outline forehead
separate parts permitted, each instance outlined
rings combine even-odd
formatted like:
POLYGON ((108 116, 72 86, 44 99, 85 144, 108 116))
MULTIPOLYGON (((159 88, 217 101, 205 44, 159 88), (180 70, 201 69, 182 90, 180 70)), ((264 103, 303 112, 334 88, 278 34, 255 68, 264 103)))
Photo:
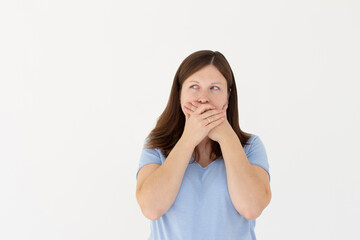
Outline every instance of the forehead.
POLYGON ((203 68, 189 76, 184 82, 185 83, 194 83, 213 84, 226 84, 226 79, 216 67, 212 65, 210 65, 203 68))

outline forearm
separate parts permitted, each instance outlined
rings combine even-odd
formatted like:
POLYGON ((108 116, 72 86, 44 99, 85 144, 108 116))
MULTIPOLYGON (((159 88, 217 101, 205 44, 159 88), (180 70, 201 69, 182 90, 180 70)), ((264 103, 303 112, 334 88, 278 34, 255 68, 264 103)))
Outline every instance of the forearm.
POLYGON ((144 210, 152 213, 149 215, 155 216, 158 218, 164 214, 172 205, 175 200, 180 188, 186 168, 187 168, 189 161, 195 147, 191 146, 186 140, 181 138, 174 147, 163 164, 152 173, 144 182, 140 190, 140 204, 144 210))
POLYGON ((235 209, 242 215, 249 219, 253 219, 260 215, 264 207, 264 199, 266 199, 266 189, 260 178, 259 178, 249 162, 239 139, 235 132, 226 133, 224 138, 219 142, 223 156, 226 168, 227 179, 229 194, 235 209))

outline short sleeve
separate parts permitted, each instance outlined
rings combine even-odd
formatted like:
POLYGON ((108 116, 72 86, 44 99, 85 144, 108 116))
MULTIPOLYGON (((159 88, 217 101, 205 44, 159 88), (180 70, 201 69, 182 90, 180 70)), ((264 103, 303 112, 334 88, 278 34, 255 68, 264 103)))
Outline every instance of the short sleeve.
POLYGON ((271 178, 270 176, 269 167, 269 165, 266 150, 264 145, 262 141, 258 136, 254 135, 253 134, 253 139, 249 147, 249 152, 248 150, 247 157, 248 159, 251 164, 257 165, 265 169, 267 172, 269 176, 269 182, 271 178))
POLYGON ((138 168, 136 174, 136 181, 137 179, 139 170, 145 165, 153 163, 162 164, 161 158, 160 155, 161 154, 159 149, 153 149, 145 148, 145 146, 144 146, 141 153, 138 168))

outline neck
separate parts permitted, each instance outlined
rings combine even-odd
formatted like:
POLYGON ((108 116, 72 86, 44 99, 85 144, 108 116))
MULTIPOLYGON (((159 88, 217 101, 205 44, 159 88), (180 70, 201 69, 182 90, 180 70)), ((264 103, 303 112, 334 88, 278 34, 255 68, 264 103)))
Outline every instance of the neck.
POLYGON ((199 153, 200 156, 199 157, 200 159, 207 158, 208 158, 209 155, 211 151, 211 141, 209 137, 205 137, 197 146, 199 153))

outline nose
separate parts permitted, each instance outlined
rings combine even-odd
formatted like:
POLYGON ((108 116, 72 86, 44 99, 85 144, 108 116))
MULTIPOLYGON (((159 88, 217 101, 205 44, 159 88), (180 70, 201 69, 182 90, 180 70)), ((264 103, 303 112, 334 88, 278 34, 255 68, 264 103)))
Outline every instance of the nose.
POLYGON ((207 96, 207 92, 202 91, 198 96, 198 100, 197 100, 198 102, 203 104, 205 103, 209 103, 209 97, 207 96))

